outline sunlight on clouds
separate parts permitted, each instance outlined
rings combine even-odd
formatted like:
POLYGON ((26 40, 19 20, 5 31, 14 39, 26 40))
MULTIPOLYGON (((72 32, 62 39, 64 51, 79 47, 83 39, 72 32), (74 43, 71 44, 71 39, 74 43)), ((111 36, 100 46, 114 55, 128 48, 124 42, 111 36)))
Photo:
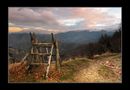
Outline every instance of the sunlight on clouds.
POLYGON ((79 22, 83 21, 85 19, 81 18, 77 18, 75 19, 71 19, 59 20, 59 21, 62 25, 69 26, 73 26, 77 24, 79 22))
POLYGON ((54 29, 47 29, 48 32, 53 32, 55 34, 60 32, 64 32, 66 30, 62 30, 54 29))
POLYGON ((22 28, 18 27, 9 27, 9 32, 19 32, 23 30, 22 28))
POLYGON ((35 27, 35 29, 44 30, 46 29, 42 27, 35 27))
POLYGON ((107 12, 111 9, 109 8, 92 8, 101 12, 107 12))
POLYGON ((13 26, 16 25, 10 22, 9 23, 8 25, 11 26, 13 26))
POLYGON ((45 7, 37 8, 32 8, 30 7, 24 8, 18 7, 20 8, 9 8, 9 27, 11 27, 9 31, 12 32, 18 32, 23 30, 24 31, 33 30, 37 30, 49 32, 65 32, 69 30, 73 30, 90 29, 97 29, 101 26, 105 28, 106 27, 117 24, 121 23, 121 7, 116 7, 118 8, 112 7, 79 7, 71 8, 73 7, 65 8, 56 8, 58 7, 52 8, 43 8, 45 7), (51 31, 48 31, 49 30, 51 31))
POLYGON ((25 27, 22 29, 25 29, 23 30, 30 29, 25 27))
POLYGON ((105 24, 97 24, 94 26, 108 26, 105 24))

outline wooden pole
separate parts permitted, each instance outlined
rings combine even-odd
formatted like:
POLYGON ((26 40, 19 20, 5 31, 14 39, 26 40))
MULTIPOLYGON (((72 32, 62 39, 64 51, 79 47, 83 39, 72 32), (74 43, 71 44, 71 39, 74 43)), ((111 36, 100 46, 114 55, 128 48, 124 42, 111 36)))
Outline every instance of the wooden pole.
POLYGON ((25 59, 29 56, 29 54, 28 52, 22 60, 21 63, 23 63, 25 59))
POLYGON ((51 33, 52 39, 52 43, 55 43, 55 41, 53 33, 51 33))
POLYGON ((56 53, 55 62, 55 69, 58 70, 58 66, 57 63, 58 65, 57 60, 57 48, 55 44, 55 55, 56 53))
POLYGON ((46 76, 45 74, 47 80, 48 78, 49 71, 51 64, 51 63, 53 52, 53 48, 55 48, 56 57, 56 61, 55 66, 56 64, 56 70, 57 68, 59 72, 60 71, 61 63, 60 64, 60 59, 59 50, 58 43, 54 38, 53 32, 52 34, 51 32, 52 39, 52 43, 39 43, 37 39, 36 40, 36 36, 35 33, 30 33, 31 41, 32 44, 31 55, 33 55, 35 59, 33 60, 36 60, 37 63, 41 58, 40 57, 41 54, 42 59, 45 53, 42 52, 41 52, 40 48, 41 49, 40 47, 46 46, 50 48, 51 46, 50 54, 48 51, 48 48, 46 48, 46 52, 48 52, 46 54, 50 55, 49 54, 51 55, 48 57, 48 60, 49 58, 47 67, 46 72, 46 76))
POLYGON ((58 42, 56 40, 56 63, 57 67, 56 67, 59 72, 60 72, 60 68, 61 70, 60 66, 61 68, 60 58, 58 45, 58 42))
POLYGON ((46 79, 48 79, 48 76, 51 63, 52 55, 54 45, 52 45, 49 58, 47 69, 46 74, 46 79))
MULTIPOLYGON (((55 52, 56 54, 56 44, 53 33, 51 33, 52 39, 52 43, 54 44, 55 52)), ((57 71, 57 60, 55 56, 55 68, 57 71)))
MULTIPOLYGON (((57 50, 56 47, 57 49, 56 43, 56 39, 55 41, 53 33, 51 33, 52 37, 52 43, 54 44, 55 50, 55 54, 57 51, 57 50)), ((57 71, 58 67, 57 58, 57 54, 56 53, 55 62, 55 68, 57 71)))

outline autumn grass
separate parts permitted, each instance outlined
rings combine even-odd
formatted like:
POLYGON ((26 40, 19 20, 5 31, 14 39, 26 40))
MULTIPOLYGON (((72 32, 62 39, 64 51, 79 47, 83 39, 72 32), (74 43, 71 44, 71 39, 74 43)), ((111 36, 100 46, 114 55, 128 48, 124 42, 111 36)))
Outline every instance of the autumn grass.
POLYGON ((116 75, 113 70, 109 67, 102 65, 101 65, 98 71, 98 74, 102 76, 103 78, 107 79, 111 78, 115 78, 116 76, 116 75))
POLYGON ((75 59, 74 59, 70 61, 63 62, 62 67, 62 69, 61 69, 63 73, 63 75, 60 79, 61 81, 66 80, 73 81, 74 74, 82 68, 84 67, 82 66, 88 66, 88 61, 86 59, 82 58, 77 58, 75 59))
MULTIPOLYGON (((77 58, 65 61, 62 62, 61 71, 61 72, 56 71, 54 68, 55 64, 51 64, 51 68, 49 73, 49 77, 48 80, 44 78, 43 73, 45 76, 45 70, 44 66, 36 67, 32 67, 29 71, 23 66, 25 65, 18 67, 13 68, 15 69, 11 69, 11 72, 8 72, 12 74, 13 75, 9 75, 9 80, 12 82, 29 82, 38 83, 36 82, 43 83, 49 83, 54 82, 52 83, 63 82, 79 82, 77 81, 76 81, 75 76, 78 75, 80 80, 82 77, 83 79, 84 80, 89 78, 89 80, 92 79, 97 78, 99 79, 94 79, 98 82, 109 81, 113 82, 117 81, 121 81, 122 80, 117 80, 118 77, 120 78, 121 76, 117 76, 117 73, 110 67, 105 65, 104 63, 110 61, 107 64, 111 63, 115 65, 114 67, 115 67, 119 66, 117 67, 121 68, 121 55, 118 53, 107 53, 103 54, 98 57, 93 59, 89 59, 85 57, 83 58, 77 58), (87 73, 86 76, 82 75, 83 74, 79 72, 85 70, 83 69, 87 70, 84 72, 87 73), (87 75, 89 74, 89 70, 90 71, 92 75, 87 75), (97 73, 99 77, 94 76, 95 75, 97 75, 97 73), (99 78, 101 75, 101 79, 99 78), (19 72, 19 73, 17 72, 18 70, 19 72), (95 68, 90 68, 93 67, 95 68), (85 77, 88 76, 87 78, 85 77), (21 70, 22 68, 22 72, 21 70), (94 77, 92 77, 93 75, 94 77)), ((10 67, 9 68, 10 70, 10 67)), ((87 83, 87 80, 86 81, 87 83)))

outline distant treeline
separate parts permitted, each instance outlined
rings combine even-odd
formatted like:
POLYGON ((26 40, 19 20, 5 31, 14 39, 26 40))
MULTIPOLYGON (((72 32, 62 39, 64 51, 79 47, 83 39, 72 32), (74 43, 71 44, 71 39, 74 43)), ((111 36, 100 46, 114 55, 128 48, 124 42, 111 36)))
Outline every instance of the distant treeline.
POLYGON ((93 58, 93 56, 97 54, 99 55, 108 51, 108 52, 117 53, 121 52, 121 27, 119 30, 115 31, 113 35, 111 36, 106 35, 108 34, 102 34, 100 38, 97 42, 93 43, 90 43, 85 45, 81 45, 70 52, 69 53, 67 56, 69 57, 86 56, 89 58, 93 58))
MULTIPOLYGON (((108 32, 102 31, 91 31, 93 32, 86 31, 74 32, 70 32, 58 34, 55 35, 57 40, 58 40, 59 44, 60 53, 61 57, 62 60, 78 56, 86 56, 91 58, 92 57, 96 54, 100 54, 105 52, 107 51, 116 52, 120 52, 121 48, 121 30, 115 30, 115 32, 113 31, 108 32)), ((9 49, 9 53, 8 54, 10 59, 19 60, 20 60, 24 57, 26 53, 30 51, 31 46, 30 37, 28 33, 9 33, 8 38, 9 49)), ((36 34, 39 41, 46 42, 50 42, 51 40, 51 35, 43 34, 36 34)))

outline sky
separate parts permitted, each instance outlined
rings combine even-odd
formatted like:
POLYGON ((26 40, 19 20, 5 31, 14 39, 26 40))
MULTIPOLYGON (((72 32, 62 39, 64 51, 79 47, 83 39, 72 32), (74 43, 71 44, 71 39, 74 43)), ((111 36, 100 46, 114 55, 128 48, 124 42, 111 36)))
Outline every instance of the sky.
POLYGON ((121 23, 121 7, 9 7, 8 10, 8 24, 9 32, 19 32, 24 31, 24 32, 33 30, 32 31, 49 33, 54 32, 52 33, 57 33, 70 31, 87 30, 96 30, 100 27, 107 27, 121 23))

